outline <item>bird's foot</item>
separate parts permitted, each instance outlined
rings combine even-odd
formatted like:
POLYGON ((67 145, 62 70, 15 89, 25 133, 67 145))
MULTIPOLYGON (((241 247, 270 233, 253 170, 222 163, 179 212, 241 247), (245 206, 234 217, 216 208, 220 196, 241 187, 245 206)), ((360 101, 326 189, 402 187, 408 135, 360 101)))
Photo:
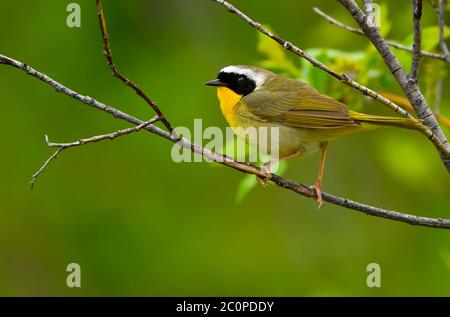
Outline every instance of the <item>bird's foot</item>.
POLYGON ((315 197, 318 204, 318 208, 316 209, 320 209, 321 205, 322 207, 323 202, 321 190, 321 181, 319 180, 317 180, 312 187, 315 193, 315 197))
POLYGON ((258 175, 256 176, 258 181, 260 182, 263 187, 266 187, 268 183, 269 180, 271 179, 272 175, 270 172, 270 167, 264 165, 260 167, 262 175, 258 175))

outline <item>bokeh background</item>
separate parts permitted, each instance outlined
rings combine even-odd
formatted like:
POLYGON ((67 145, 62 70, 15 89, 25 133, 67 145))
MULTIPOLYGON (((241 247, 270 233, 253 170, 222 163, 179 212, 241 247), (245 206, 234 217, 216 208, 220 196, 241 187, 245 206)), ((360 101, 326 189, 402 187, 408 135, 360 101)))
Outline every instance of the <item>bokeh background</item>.
MULTIPOLYGON (((28 184, 31 176, 52 152, 44 143, 44 133, 54 141, 70 141, 127 127, 125 123, 79 103, 15 69, 0 66, 0 102, 3 121, 0 127, 0 295, 124 295, 167 296, 171 295, 320 296, 386 296, 403 295, 450 296, 450 231, 417 227, 368 216, 327 204, 318 210, 315 202, 274 186, 253 188, 239 202, 235 195, 244 175, 235 171, 205 163, 173 163, 170 154, 172 143, 144 132, 117 139, 66 150, 38 180, 33 191, 28 184), (66 265, 72 262, 80 263, 82 272, 82 288, 72 290, 66 286, 66 265), (382 272, 382 288, 368 288, 366 266, 373 262, 380 263, 382 272)), ((204 82, 213 78, 221 67, 231 64, 261 64, 271 57, 261 47, 257 32, 210 0, 135 1, 105 1, 104 7, 112 40, 113 55, 119 68, 153 97, 175 125, 192 127, 194 118, 202 118, 205 125, 226 126, 213 89, 203 86, 204 82)), ((450 179, 431 144, 419 133, 388 128, 342 138, 330 144, 323 190, 377 206, 425 216, 450 217, 450 179)), ((68 1, 33 0, 20 3, 1 0, 0 21, 1 33, 0 52, 39 69, 75 90, 145 119, 152 116, 151 111, 134 93, 112 77, 105 63, 94 0, 81 0, 81 28, 67 28, 66 23, 68 1)), ((311 11, 315 5, 351 25, 350 17, 337 1, 314 0, 234 0, 235 4, 257 20, 266 23, 279 34, 310 52, 332 49, 348 52, 371 53, 366 40, 330 25, 311 11)), ((406 41, 411 32, 410 1, 385 1, 390 23, 389 38, 406 41)), ((313 183, 320 158, 316 155, 290 162, 284 176, 303 182, 313 183)), ((331 80, 332 91, 352 100, 355 106, 371 113, 388 113, 381 104, 364 101, 363 96, 331 80)), ((401 95, 395 84, 376 75, 372 87, 401 95)), ((441 113, 450 115, 448 87, 444 77, 441 113)), ((375 57, 374 67, 360 64, 360 75, 375 70, 387 74, 381 62, 375 57)), ((425 0, 424 26, 436 25, 435 15, 425 0)), ((295 56, 286 55, 289 60, 301 70, 301 63, 295 56)), ((438 69, 446 69, 445 64, 433 64, 438 69)), ((316 79, 318 85, 330 79, 316 79)))

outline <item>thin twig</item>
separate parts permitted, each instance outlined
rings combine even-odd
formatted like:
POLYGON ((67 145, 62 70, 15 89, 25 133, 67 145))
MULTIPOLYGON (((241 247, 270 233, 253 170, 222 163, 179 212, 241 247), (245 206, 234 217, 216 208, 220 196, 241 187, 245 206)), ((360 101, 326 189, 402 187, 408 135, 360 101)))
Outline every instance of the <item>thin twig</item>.
POLYGON ((412 0, 413 15, 414 35, 413 53, 410 73, 408 75, 408 79, 414 82, 418 83, 419 70, 420 66, 421 50, 422 32, 421 28, 422 8, 422 0, 412 0))
POLYGON ((74 142, 68 143, 56 143, 50 142, 48 137, 49 136, 45 135, 45 141, 49 147, 54 147, 58 148, 57 151, 52 154, 32 177, 30 183, 31 188, 34 188, 35 183, 38 176, 43 173, 48 166, 52 160, 56 159, 59 154, 66 149, 72 147, 84 145, 84 144, 98 142, 104 140, 111 140, 116 138, 122 136, 132 133, 137 132, 151 124, 152 124, 160 120, 159 116, 155 116, 155 117, 151 119, 136 126, 111 133, 107 134, 94 136, 89 138, 80 139, 74 142))
MULTIPOLYGON (((416 120, 411 114, 390 100, 378 93, 364 86, 357 82, 352 80, 344 74, 340 74, 333 70, 314 58, 298 47, 274 34, 252 19, 234 6, 223 0, 211 0, 223 6, 231 13, 244 20, 254 28, 278 43, 288 50, 305 59, 314 66, 331 75, 345 84, 382 103, 404 117, 416 120)), ((420 132, 426 136, 435 146, 441 155, 441 158, 450 173, 450 148, 444 134, 437 124, 436 119, 434 126, 432 123, 428 113, 421 113, 421 119, 425 119, 428 125, 426 126, 420 123, 421 128, 420 132), (436 131, 437 135, 433 132, 436 131)))
POLYGON ((352 27, 340 21, 329 15, 317 7, 313 7, 313 11, 326 20, 331 24, 332 24, 350 32, 358 35, 365 36, 364 32, 360 29, 352 27))
MULTIPOLYGON (((319 15, 328 21, 329 23, 339 27, 350 32, 361 36, 365 36, 364 32, 360 29, 349 26, 325 13, 320 9, 314 6, 313 10, 319 15)), ((386 43, 390 46, 404 51, 413 52, 413 48, 399 43, 392 40, 386 40, 386 43)), ((426 51, 421 51, 420 53, 422 57, 433 58, 441 60, 445 60, 445 56, 441 54, 434 53, 426 51)))
MULTIPOLYGON (((392 51, 381 34, 379 28, 371 26, 367 22, 368 17, 360 8, 354 0, 339 0, 349 12, 358 24, 362 30, 378 51, 394 77, 402 89, 405 95, 413 106, 417 115, 433 134, 429 137, 440 154, 441 159, 450 174, 450 146, 446 137, 431 110, 428 106, 417 82, 408 81, 408 76, 397 57, 392 51)), ((365 0, 365 2, 370 2, 370 0, 365 0)))
POLYGON ((29 183, 32 190, 34 188, 35 182, 38 176, 43 173, 52 160, 56 159, 60 152, 61 152, 65 149, 61 148, 58 148, 44 163, 35 174, 33 174, 31 179, 29 183))
POLYGON ((122 136, 136 132, 140 131, 141 129, 160 120, 159 116, 155 116, 155 117, 143 123, 136 126, 116 131, 108 134, 98 135, 91 137, 82 139, 69 143, 58 143, 50 142, 47 135, 45 136, 46 142, 49 147, 57 147, 65 149, 67 148, 84 145, 84 144, 98 142, 104 140, 111 140, 116 138, 122 136))
POLYGON ((169 132, 173 132, 173 127, 161 110, 157 104, 141 89, 135 84, 126 77, 121 74, 118 70, 113 60, 109 34, 107 30, 107 26, 104 15, 101 0, 96 0, 97 9, 97 13, 99 18, 100 28, 102 32, 104 54, 107 60, 107 63, 111 70, 112 71, 112 75, 122 81, 125 85, 129 87, 135 91, 137 95, 144 99, 147 104, 152 108, 160 119, 163 124, 165 125, 169 132))
MULTIPOLYGON (((325 193, 322 193, 323 200, 342 207, 364 213, 368 215, 419 226, 447 229, 450 229, 450 220, 446 219, 423 217, 398 212, 375 207, 325 193)), ((144 122, 130 115, 87 96, 82 95, 70 89, 46 75, 38 71, 23 63, 0 54, 0 63, 14 67, 21 70, 51 86, 57 91, 67 95, 85 104, 94 108, 114 115, 114 117, 131 123, 135 125, 142 125, 144 122)), ((235 161, 223 154, 215 153, 198 145, 194 144, 183 138, 176 137, 152 124, 142 128, 154 134, 155 134, 194 152, 202 155, 210 160, 243 172, 264 177, 265 173, 260 168, 250 164, 235 161)), ((309 198, 314 197, 315 193, 312 188, 303 184, 298 184, 272 173, 270 181, 283 188, 288 189, 296 193, 309 198)))

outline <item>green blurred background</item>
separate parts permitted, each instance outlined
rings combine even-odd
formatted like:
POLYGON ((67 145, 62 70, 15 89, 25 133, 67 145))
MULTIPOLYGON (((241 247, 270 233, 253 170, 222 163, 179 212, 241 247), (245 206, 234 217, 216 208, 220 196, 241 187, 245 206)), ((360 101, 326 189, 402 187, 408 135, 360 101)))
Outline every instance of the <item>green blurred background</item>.
MULTIPOLYGON (((44 143, 44 133, 53 140, 64 142, 121 129, 129 125, 60 94, 37 80, 9 67, 0 66, 0 102, 2 110, 0 172, 0 295, 134 295, 167 296, 171 295, 338 296, 450 295, 450 231, 411 226, 368 216, 327 204, 318 210, 315 202, 274 186, 256 187, 239 203, 234 199, 243 174, 207 163, 173 163, 170 156, 171 143, 147 132, 68 150, 62 154, 38 180, 34 191, 28 185, 31 176, 52 152, 44 143), (72 290, 66 286, 66 264, 79 262, 82 272, 82 288, 72 290), (382 288, 368 288, 366 266, 373 262, 380 263, 382 272, 382 288)), ((209 0, 129 1, 104 1, 115 60, 120 69, 153 97, 176 126, 192 126, 194 118, 202 118, 205 125, 226 126, 213 89, 203 86, 204 82, 213 78, 221 67, 231 64, 256 64, 265 58, 257 50, 258 37, 256 31, 209 0)), ((417 132, 387 129, 337 139, 330 147, 323 190, 377 206, 427 216, 450 218, 450 179, 432 145, 417 132)), ((112 77, 105 63, 94 0, 81 0, 81 28, 67 28, 66 23, 68 1, 35 0, 18 3, 0 0, 1 53, 25 62, 74 89, 144 119, 154 115, 134 93, 112 77)), ((311 11, 317 6, 348 23, 353 22, 337 1, 314 0, 234 0, 235 4, 254 18, 271 26, 276 32, 305 49, 332 48, 348 51, 366 51, 368 46, 366 39, 331 26, 311 11)), ((389 38, 406 39, 411 31, 410 1, 387 1, 392 25, 389 38)), ((319 159, 317 155, 290 162, 285 175, 291 179, 312 184, 316 175, 319 159)), ((388 113, 380 103, 364 102, 364 110, 373 113, 388 113)), ((427 2, 423 24, 432 26, 437 21, 427 2)), ((444 91, 442 112, 450 116, 450 96, 444 91)), ((364 100, 358 92, 347 92, 356 100, 364 100)), ((288 55, 293 63, 300 65, 298 58, 288 55)), ((335 92, 345 88, 337 83, 335 92)), ((399 93, 392 84, 388 90, 399 93)))

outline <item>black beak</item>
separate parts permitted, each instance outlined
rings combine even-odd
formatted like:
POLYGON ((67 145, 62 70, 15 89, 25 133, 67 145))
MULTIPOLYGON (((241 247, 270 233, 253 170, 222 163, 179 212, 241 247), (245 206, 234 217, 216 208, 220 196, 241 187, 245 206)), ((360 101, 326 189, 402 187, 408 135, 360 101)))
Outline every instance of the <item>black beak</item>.
POLYGON ((209 81, 205 83, 206 85, 211 86, 227 86, 227 84, 223 82, 222 82, 218 79, 214 79, 216 80, 209 81))

